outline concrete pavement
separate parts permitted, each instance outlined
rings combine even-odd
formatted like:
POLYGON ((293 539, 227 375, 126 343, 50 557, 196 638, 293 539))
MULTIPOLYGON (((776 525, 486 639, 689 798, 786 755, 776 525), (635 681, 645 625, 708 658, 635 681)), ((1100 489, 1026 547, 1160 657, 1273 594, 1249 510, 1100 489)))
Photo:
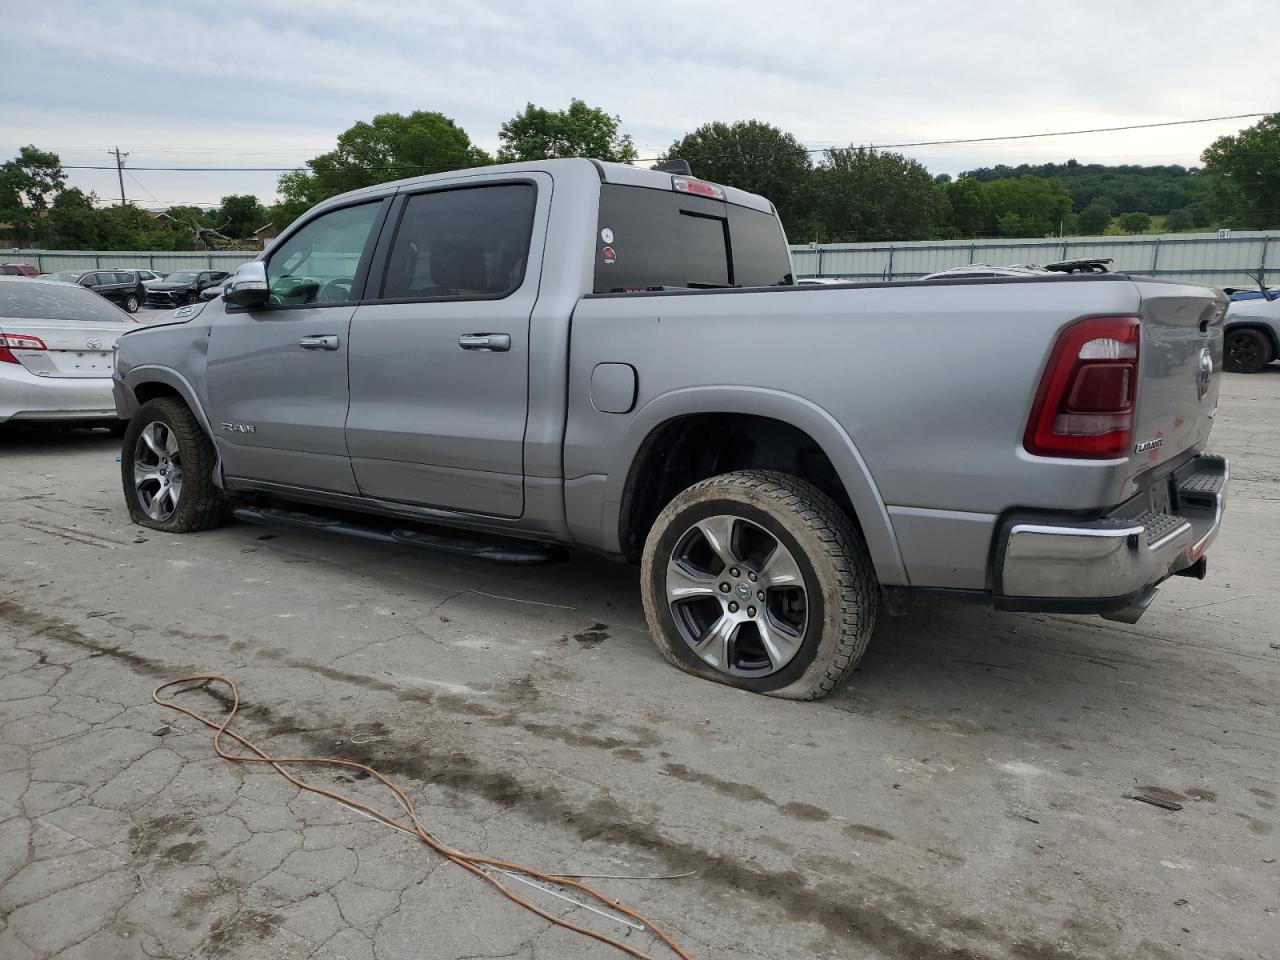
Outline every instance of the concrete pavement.
MULTIPOLYGON (((1227 375, 1212 448, 1233 458, 1234 491, 1206 581, 1172 580, 1138 625, 944 605, 882 622, 854 681, 820 704, 783 703, 696 680, 668 667, 646 637, 633 569, 585 557, 565 566, 516 570, 318 535, 241 525, 181 538, 130 526, 119 489, 116 441, 101 433, 7 431, 0 445, 0 958, 274 957, 566 959, 617 955, 524 912, 415 842, 330 802, 300 793, 274 773, 217 760, 205 729, 150 702, 155 684, 197 670, 231 674, 246 700, 239 729, 280 753, 331 754, 370 762, 411 790, 426 826, 453 846, 559 872, 648 876, 697 872, 687 879, 597 881, 609 893, 650 915, 699 958, 1274 958, 1280 939, 1280 694, 1279 608, 1274 593, 1280 547, 1280 366, 1251 377, 1227 375), (1124 798, 1137 792, 1179 802, 1178 812, 1124 798)), ((665 957, 649 935, 527 890, 542 905, 665 957)), ((367 785, 316 772, 316 781, 364 797, 379 796, 367 785)), ((216 713, 218 701, 195 692, 183 702, 216 713)))

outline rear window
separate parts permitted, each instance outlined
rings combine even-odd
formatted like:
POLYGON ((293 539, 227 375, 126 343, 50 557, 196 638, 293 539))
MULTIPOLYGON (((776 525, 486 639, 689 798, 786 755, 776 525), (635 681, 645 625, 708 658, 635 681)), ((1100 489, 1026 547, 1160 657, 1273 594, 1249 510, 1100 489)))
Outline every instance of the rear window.
POLYGON ((672 288, 707 288, 788 285, 794 282, 784 235, 776 218, 771 214, 709 198, 649 188, 607 184, 602 186, 596 247, 595 292, 603 293, 672 288))
POLYGON ((0 318, 27 319, 60 319, 95 322, 122 323, 132 322, 128 316, 97 294, 83 287, 35 281, 0 282, 0 318))

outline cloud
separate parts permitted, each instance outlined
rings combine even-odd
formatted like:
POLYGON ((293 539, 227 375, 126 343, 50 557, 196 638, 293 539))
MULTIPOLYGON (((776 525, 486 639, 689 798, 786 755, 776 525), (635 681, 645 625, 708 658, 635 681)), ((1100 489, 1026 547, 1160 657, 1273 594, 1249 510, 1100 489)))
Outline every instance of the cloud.
MULTIPOLYGON (((1220 45, 1208 43, 1202 4, 1172 0, 1154 17, 1148 4, 1116 2, 1102 15, 1047 2, 962 5, 938 0, 789 4, 766 0, 695 4, 654 0, 638 4, 437 0, 431 4, 338 0, 283 2, 233 0, 194 7, 147 2, 112 4, 51 0, 9 40, 0 101, 6 118, 0 148, 7 156, 28 141, 58 150, 66 163, 107 163, 106 149, 119 143, 133 167, 187 165, 290 166, 331 147, 338 132, 379 112, 435 108, 456 119, 482 147, 494 148, 500 123, 528 102, 560 107, 576 96, 619 115, 646 157, 659 152, 686 131, 711 120, 766 119, 812 145, 950 138, 1103 126, 1277 109, 1260 91, 1280 90, 1280 63, 1265 44, 1234 44, 1227 67, 1220 45)), ((1132 133, 909 150, 934 171, 952 173, 981 164, 1059 159, 1108 162, 1193 163, 1211 138, 1243 126, 1238 122, 1132 133)), ((142 203, 216 199, 235 190, 274 196, 276 174, 136 173, 125 189, 142 203)), ((1214 5, 1216 23, 1255 23, 1268 9, 1263 1, 1227 0, 1214 5)), ((114 171, 76 171, 72 182, 110 197, 117 192, 114 171)))

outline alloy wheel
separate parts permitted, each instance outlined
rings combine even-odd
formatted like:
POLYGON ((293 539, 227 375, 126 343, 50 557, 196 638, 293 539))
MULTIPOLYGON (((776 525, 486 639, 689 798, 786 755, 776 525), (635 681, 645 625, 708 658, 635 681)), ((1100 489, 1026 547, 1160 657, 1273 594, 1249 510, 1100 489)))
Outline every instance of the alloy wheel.
POLYGON ((178 507, 182 489, 182 470, 181 455, 174 432, 168 425, 160 421, 153 421, 144 427, 136 441, 133 462, 133 474, 136 498, 142 510, 155 521, 164 522, 171 518, 178 507))
POLYGON ((798 653, 807 637, 809 604, 806 585, 795 556, 779 538, 751 520, 729 515, 719 515, 696 521, 677 541, 666 566, 666 600, 679 633, 692 651, 713 669, 738 677, 765 677, 783 669, 798 653))

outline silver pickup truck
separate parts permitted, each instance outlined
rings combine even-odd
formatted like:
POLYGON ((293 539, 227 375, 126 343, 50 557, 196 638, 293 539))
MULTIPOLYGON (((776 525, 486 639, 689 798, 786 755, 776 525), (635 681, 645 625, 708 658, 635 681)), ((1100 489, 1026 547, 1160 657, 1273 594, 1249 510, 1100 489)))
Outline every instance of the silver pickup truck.
POLYGON ((1211 289, 1114 274, 796 286, 784 233, 767 199, 674 172, 569 159, 474 169, 379 185, 319 204, 234 277, 223 296, 119 338, 113 376, 118 413, 131 419, 121 456, 124 494, 135 522, 172 533, 206 529, 232 515, 530 562, 569 547, 640 562, 644 610, 657 645, 678 668, 741 688, 795 699, 823 697, 853 669, 868 643, 877 613, 934 592, 980 599, 1007 610, 1089 613, 1134 621, 1169 575, 1203 576, 1227 492, 1228 463, 1203 451, 1216 410, 1225 300, 1211 289))

